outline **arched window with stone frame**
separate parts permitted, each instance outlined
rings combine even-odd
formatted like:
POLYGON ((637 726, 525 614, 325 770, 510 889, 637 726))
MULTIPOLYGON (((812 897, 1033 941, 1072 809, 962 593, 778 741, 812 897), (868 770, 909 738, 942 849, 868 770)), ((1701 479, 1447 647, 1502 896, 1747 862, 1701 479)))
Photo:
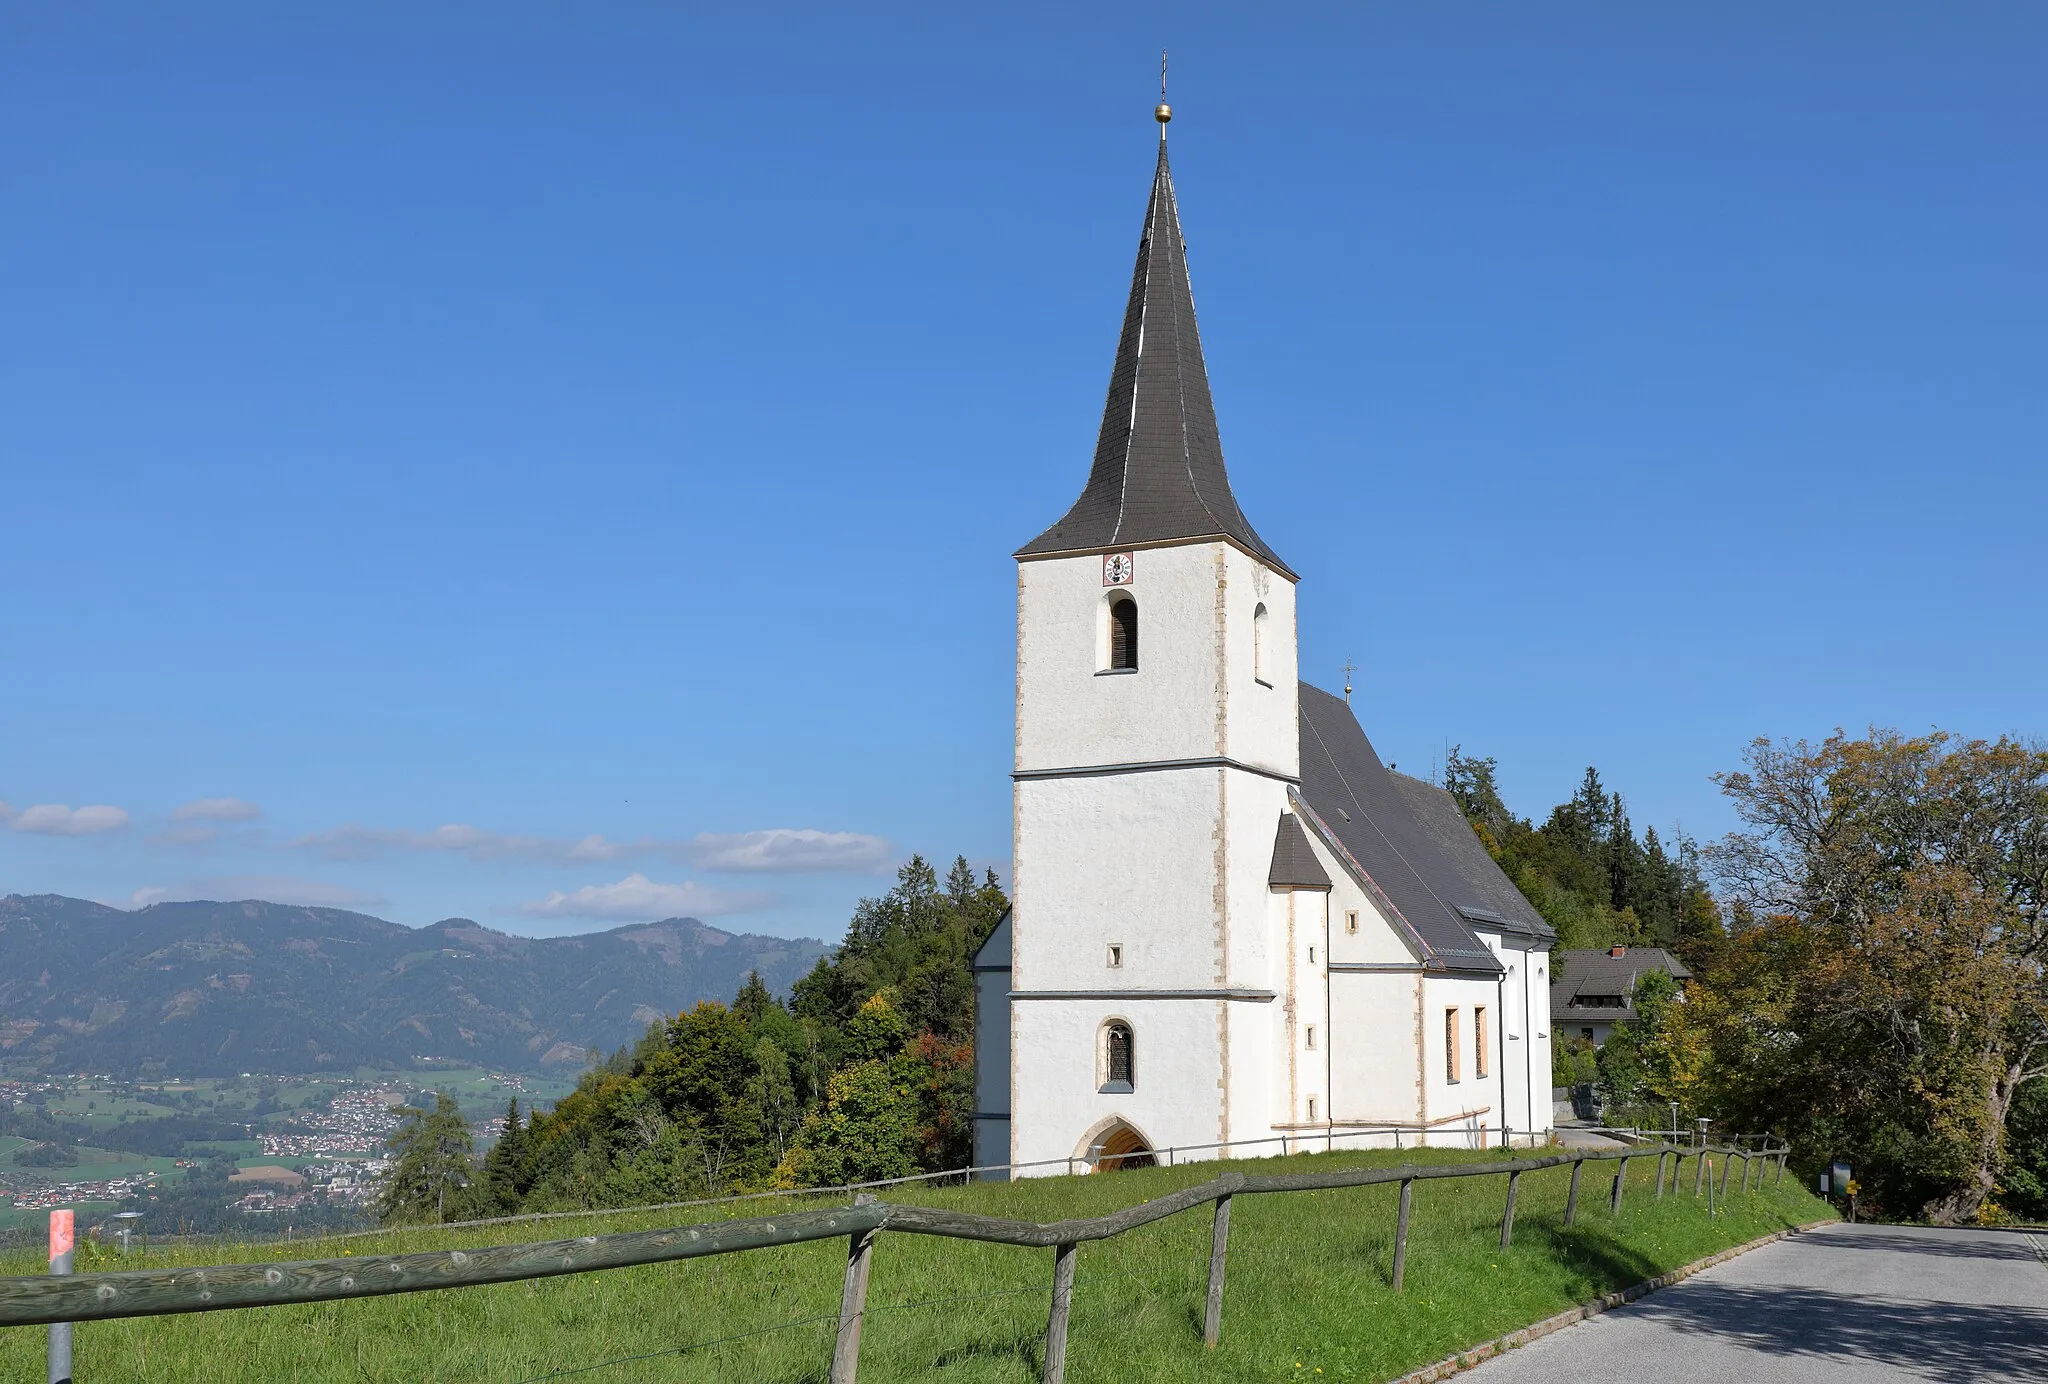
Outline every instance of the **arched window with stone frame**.
POLYGON ((1101 1074, 1099 1089, 1102 1093, 1128 1093, 1134 1090, 1134 1035, 1131 1025, 1123 1019, 1110 1019, 1103 1024, 1100 1031, 1099 1069, 1101 1074))
POLYGON ((1138 667, 1139 633, 1137 602, 1129 595, 1120 593, 1110 599, 1108 613, 1109 629, 1108 668, 1112 671, 1135 671, 1138 667))

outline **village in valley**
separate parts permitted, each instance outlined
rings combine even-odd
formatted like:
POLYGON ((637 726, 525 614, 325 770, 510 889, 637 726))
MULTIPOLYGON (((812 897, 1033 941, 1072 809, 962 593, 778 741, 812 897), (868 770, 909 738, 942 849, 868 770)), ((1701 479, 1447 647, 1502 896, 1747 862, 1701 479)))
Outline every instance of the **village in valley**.
POLYGON ((567 1090, 559 1079, 438 1064, 431 1069, 298 1077, 248 1073, 231 1078, 122 1080, 108 1074, 81 1073, 0 1080, 0 1228, 36 1225, 37 1212, 72 1206, 92 1225, 119 1211, 147 1213, 197 1177, 233 1165, 216 1197, 220 1208, 247 1220, 246 1233, 282 1232, 289 1213, 320 1211, 328 1224, 375 1222, 369 1213, 390 1165, 388 1143, 405 1107, 434 1101, 435 1091, 458 1091, 476 1144, 484 1148, 504 1130, 506 1102, 516 1098, 527 1104, 567 1090), (205 1122, 199 1139, 164 1138, 192 1132, 191 1121, 205 1122))

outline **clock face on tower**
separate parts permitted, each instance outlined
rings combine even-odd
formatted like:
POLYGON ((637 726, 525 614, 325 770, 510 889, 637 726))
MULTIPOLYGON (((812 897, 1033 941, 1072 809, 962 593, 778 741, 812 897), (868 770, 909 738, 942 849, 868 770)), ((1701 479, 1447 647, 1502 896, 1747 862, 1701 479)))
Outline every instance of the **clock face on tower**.
POLYGON ((1103 585, 1108 586, 1130 585, 1134 577, 1134 554, 1126 552, 1105 555, 1103 562, 1103 585))

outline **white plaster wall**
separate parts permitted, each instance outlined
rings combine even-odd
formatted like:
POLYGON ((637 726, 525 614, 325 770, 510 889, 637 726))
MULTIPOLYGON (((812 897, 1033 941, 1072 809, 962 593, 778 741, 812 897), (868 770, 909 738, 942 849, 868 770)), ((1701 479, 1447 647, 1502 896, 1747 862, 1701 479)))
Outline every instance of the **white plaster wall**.
POLYGON ((1016 767, 1023 770, 1228 756, 1291 776, 1298 774, 1293 584, 1225 543, 1211 542, 1137 550, 1134 581, 1126 588, 1103 587, 1100 554, 1019 563, 1016 767), (1139 605, 1138 671, 1105 675, 1107 598, 1126 591, 1139 605), (1260 600, 1267 604, 1276 664, 1288 672, 1270 688, 1257 686, 1252 673, 1252 617, 1260 600))
POLYGON ((1474 1006, 1487 1006, 1495 1026, 1499 1021, 1499 988, 1495 979, 1424 974, 1422 1030, 1424 1045, 1423 1084, 1427 1120, 1432 1126, 1431 1144, 1469 1144, 1482 1125, 1496 1142, 1504 1120, 1501 1111, 1502 1086, 1498 1039, 1492 1040, 1487 1077, 1476 1076, 1474 1006), (1457 1006, 1462 1043, 1458 1081, 1449 1080, 1446 1067, 1444 1010, 1457 1006), (1467 1118, 1438 1125, 1456 1115, 1467 1118))
POLYGON ((1528 953, 1530 965, 1526 968, 1528 1023, 1531 1034, 1529 1053, 1532 1075, 1531 1085, 1536 1097, 1534 1129, 1545 1136, 1555 1129, 1554 1105, 1551 1099, 1553 1050, 1549 1001, 1548 953, 1542 949, 1528 953))
POLYGON ((1417 971, 1334 972, 1330 977, 1333 1113, 1339 1123, 1416 1123, 1421 1117, 1420 1067, 1417 1052, 1417 995, 1423 976, 1417 971))
POLYGON ((1313 1123, 1327 1125, 1331 1117, 1329 1090, 1334 1054, 1327 1003, 1326 892, 1314 890, 1281 890, 1273 892, 1268 912, 1273 922, 1272 933, 1286 958, 1281 967, 1286 978, 1274 1019, 1273 1041, 1276 1061, 1272 1091, 1274 1125, 1291 1128, 1313 1123), (1307 1046, 1308 1030, 1314 1028, 1316 1047, 1307 1046))
MULTIPOLYGON (((1264 1141, 1274 1139, 1273 1112, 1276 1102, 1284 1098, 1284 1090, 1275 1094, 1282 1058, 1275 1014, 1279 1000, 1261 1002, 1241 1001, 1227 1003, 1222 1012, 1225 1023, 1222 1059, 1225 1083, 1221 1116, 1227 1139, 1235 1141, 1264 1141)), ((1286 1151, 1278 1144, 1259 1142, 1233 1151, 1231 1156, 1268 1156, 1286 1151)))
POLYGON ((1268 880, 1280 817, 1288 808, 1286 783, 1237 770, 1224 771, 1224 854, 1226 862, 1226 970, 1230 985, 1279 990, 1287 983, 1285 946, 1273 925, 1268 880))
POLYGON ((1404 930, 1387 918, 1363 888, 1358 885, 1335 855, 1311 831, 1310 838, 1315 855, 1334 884, 1330 897, 1331 923, 1330 955, 1338 962, 1381 964, 1413 964, 1419 959, 1404 930), (1346 912, 1355 910, 1359 915, 1359 931, 1355 934, 1346 931, 1346 912))
POLYGON ((1224 748, 1220 752, 1243 762, 1276 768, 1292 777, 1299 774, 1297 639, 1294 583, 1236 548, 1222 544, 1224 589, 1220 609, 1224 626, 1224 683, 1228 694, 1224 748), (1261 603, 1267 608, 1266 645, 1263 670, 1255 655, 1254 614, 1261 603))
MULTIPOLYGON (((1030 1162, 1084 1155, 1088 1139, 1107 1119, 1125 1119, 1154 1146, 1212 1144, 1228 1136, 1222 1120, 1220 1033, 1226 1010, 1264 1007, 1216 1000, 1014 1000, 1011 1012, 1016 1074, 1011 1125, 1013 1162, 1030 1162), (1098 1091, 1098 1033, 1110 1017, 1130 1023, 1134 1040, 1134 1090, 1107 1095, 1098 1091)), ((1025 1170, 1020 1175, 1059 1174, 1064 1166, 1025 1170)))
POLYGON ((1020 781, 1016 784, 1012 986, 1020 990, 1119 988, 1183 989, 1221 986, 1226 968, 1219 925, 1218 839, 1228 778, 1251 778, 1235 771, 1209 767, 1100 776, 1020 781), (1124 965, 1116 971, 1106 965, 1110 942, 1124 945, 1124 965))

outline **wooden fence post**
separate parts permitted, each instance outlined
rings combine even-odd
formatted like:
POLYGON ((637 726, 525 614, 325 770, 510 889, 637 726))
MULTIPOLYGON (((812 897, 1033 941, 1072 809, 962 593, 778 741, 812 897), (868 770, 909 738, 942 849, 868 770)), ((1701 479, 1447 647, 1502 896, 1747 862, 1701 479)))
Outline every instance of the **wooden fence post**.
POLYGON ((1205 1346, 1212 1349, 1218 1345, 1225 1287, 1227 1248, 1232 1196, 1226 1193, 1216 1199, 1212 1235, 1212 1241, 1203 1333, 1205 1346))
POLYGON ((1584 1163, 1584 1159, 1574 1159, 1572 1166, 1572 1172, 1564 1216, 1564 1225, 1571 1226, 1575 1221, 1580 1179, 1584 1163))
POLYGON ((1777 1156, 1777 1170, 1773 1189, 1781 1189, 1786 1161, 1786 1154, 1782 1152, 1777 1156))
POLYGON ((1715 1181, 1710 1164, 1706 1181, 1707 1207, 1710 1220, 1716 1215, 1715 1181))
MULTIPOLYGON (((871 1229, 851 1233, 843 1287, 841 1308, 830 1375, 831 1384, 855 1384, 873 1247, 879 1231, 871 1229)), ((872 1193, 860 1193, 855 1196, 855 1206, 873 1204, 877 1199, 872 1193)))
POLYGON ((1660 1150, 1658 1156, 1654 1199, 1661 1200, 1664 1194, 1665 1170, 1666 1153, 1660 1150))
POLYGON ((1725 1159, 1721 1170, 1718 1194, 1719 1199, 1725 1201, 1728 1178, 1734 1162, 1734 1155, 1731 1151, 1725 1159))
MULTIPOLYGON (((49 1251, 48 1272, 53 1275, 67 1275, 72 1272, 75 1228, 74 1211, 70 1209, 51 1210, 49 1217, 49 1251)), ((49 1325, 47 1359, 49 1384, 72 1384, 73 1323, 63 1322, 49 1325)))
POLYGON ((1510 1172, 1500 1236, 1500 1248, 1506 1250, 1511 1246, 1513 1226, 1515 1213, 1520 1172, 1510 1172))
POLYGON ((1075 1268, 1076 1243, 1066 1243, 1056 1247, 1054 1279, 1044 1354, 1043 1384, 1063 1384, 1067 1333, 1075 1268))
POLYGON ((1707 1164, 1707 1154, 1702 1150, 1696 1158, 1694 1197, 1698 1199, 1701 1195, 1703 1181, 1707 1164))
POLYGON ((1412 1202, 1413 1178, 1401 1180, 1398 1206, 1397 1223, 1392 1272, 1392 1289, 1398 1293, 1403 1287, 1412 1202))
POLYGON ((1622 1204, 1625 1180, 1629 1156, 1625 1155, 1621 1158, 1612 1186, 1610 1212, 1618 1215, 1622 1204))

